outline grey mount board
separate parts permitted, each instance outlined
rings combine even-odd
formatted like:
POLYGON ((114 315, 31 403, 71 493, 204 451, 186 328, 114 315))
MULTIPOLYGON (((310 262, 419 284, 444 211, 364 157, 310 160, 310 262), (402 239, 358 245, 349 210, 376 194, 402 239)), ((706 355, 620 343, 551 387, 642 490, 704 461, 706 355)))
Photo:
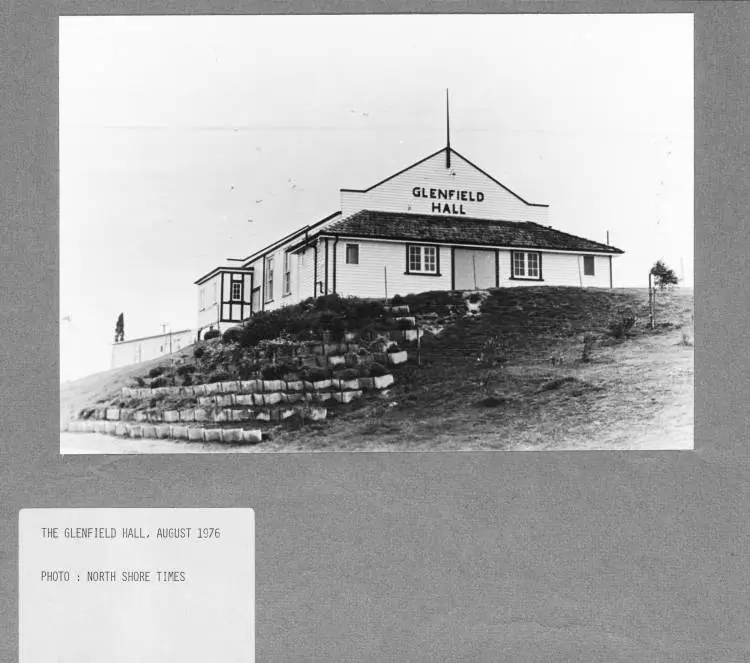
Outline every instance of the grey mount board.
MULTIPOLYGON (((749 465, 745 400, 748 341, 746 166, 750 6, 742 3, 470 3, 460 7, 472 11, 695 11, 696 73, 696 188, 697 301, 696 450, 683 452, 348 454, 260 457, 61 457, 58 453, 57 367, 58 263, 57 13, 119 13, 124 6, 97 2, 44 3, 19 1, 4 7, 2 159, 0 163, 4 353, 1 367, 4 401, 0 474, 0 660, 10 662, 17 657, 17 511, 24 507, 248 506, 255 509, 257 538, 257 655, 262 661, 543 661, 739 661, 748 658, 747 554, 749 465)), ((240 4, 164 2, 127 7, 162 13, 248 11, 240 4)), ((257 3, 252 10, 277 12, 362 11, 360 3, 257 3)), ((418 2, 367 6, 374 11, 445 11, 445 4, 418 2)))

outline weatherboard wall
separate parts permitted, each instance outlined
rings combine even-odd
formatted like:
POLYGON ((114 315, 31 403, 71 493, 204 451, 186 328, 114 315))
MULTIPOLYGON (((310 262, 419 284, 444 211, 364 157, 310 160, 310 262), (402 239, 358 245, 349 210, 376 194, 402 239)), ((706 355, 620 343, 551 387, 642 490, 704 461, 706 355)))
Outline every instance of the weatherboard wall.
POLYGON ((439 275, 424 275, 406 274, 406 244, 395 242, 388 243, 364 240, 341 240, 339 243, 336 262, 336 292, 344 296, 348 295, 369 298, 385 298, 387 281, 387 295, 416 293, 433 290, 451 290, 451 252, 449 247, 438 247, 439 261, 439 275), (346 252, 343 247, 348 243, 355 243, 359 245, 359 264, 354 265, 346 264, 346 252))
POLYGON ((543 285, 562 286, 600 287, 605 288, 610 287, 609 274, 609 256, 594 256, 594 275, 584 275, 583 255, 542 252, 542 281, 511 279, 511 251, 501 249, 498 253, 499 276, 498 286, 505 287, 543 285))
POLYGON ((344 218, 364 209, 396 212, 434 214, 446 214, 496 220, 531 221, 546 224, 548 220, 548 207, 527 204, 467 161, 456 154, 451 154, 451 168, 446 168, 445 152, 443 151, 365 192, 341 190, 341 209, 344 218), (440 190, 465 192, 467 200, 438 198, 440 190), (439 212, 432 208, 434 204, 455 206, 448 212, 439 212))

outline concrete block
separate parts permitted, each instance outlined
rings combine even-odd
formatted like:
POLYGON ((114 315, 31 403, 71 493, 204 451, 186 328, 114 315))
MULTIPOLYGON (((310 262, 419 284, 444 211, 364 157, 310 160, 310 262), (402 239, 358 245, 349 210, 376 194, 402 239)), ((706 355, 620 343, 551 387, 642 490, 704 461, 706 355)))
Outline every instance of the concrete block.
POLYGON ((197 427, 188 427, 188 441, 203 441, 204 437, 204 429, 197 427))
POLYGON ((221 383, 215 382, 217 383, 206 383, 204 386, 206 395, 208 395, 220 393, 221 389, 221 383))
POLYGON ((133 419, 137 422, 142 422, 147 420, 148 416, 146 411, 142 410, 135 411, 133 419))
POLYGON ((379 390, 384 389, 388 387, 394 383, 393 375, 389 374, 385 374, 387 375, 373 377, 374 387, 379 390))
MULTIPOLYGON (((83 432, 95 432, 96 424, 98 422, 87 420, 79 423, 81 424, 80 429, 83 432)), ((102 431, 103 429, 103 422, 102 424, 102 431)))
POLYGON ((141 427, 142 437, 145 438, 156 438, 156 426, 152 424, 148 424, 141 427))
POLYGON ((165 439, 170 437, 170 432, 171 426, 166 424, 155 425, 156 438, 161 439, 165 439))
POLYGON ((174 439, 188 439, 188 426, 171 426, 171 437, 174 439))
POLYGON ((243 443, 248 443, 253 444, 262 442, 262 434, 261 430, 242 430, 242 438, 243 443))
POLYGON ((202 422, 208 420, 208 412, 204 409, 194 409, 194 417, 196 422, 202 422))
POLYGON ((206 388, 206 384, 200 384, 196 385, 193 385, 193 392, 195 396, 203 396, 207 394, 206 388))
POLYGON ((203 438, 205 442, 224 442, 222 429, 218 428, 214 428, 212 429, 203 429, 203 438))
POLYGON ((254 393, 253 395, 252 393, 253 400, 253 404, 257 406, 261 406, 265 404, 265 399, 264 394, 260 393, 254 393))
POLYGON ((99 433, 104 433, 105 431, 105 421, 95 420, 93 423, 93 431, 99 433))
POLYGON ((231 421, 245 421, 249 419, 249 415, 247 411, 248 410, 236 409, 231 411, 231 421))
POLYGON ((240 388, 240 383, 237 381, 225 381, 220 383, 222 393, 228 394, 229 393, 236 393, 240 388))
POLYGON ((359 389, 359 378, 355 378, 350 380, 341 380, 340 389, 344 391, 355 390, 359 389))
POLYGON ((225 422, 229 420, 228 417, 232 415, 227 412, 232 412, 224 409, 220 409, 213 412, 213 421, 217 423, 225 422))
POLYGON ((130 421, 134 420, 135 409, 131 408, 120 408, 120 421, 130 421))
POLYGON ((288 381, 286 384, 286 388, 285 390, 287 393, 292 392, 302 392, 304 388, 304 382, 300 380, 296 381, 288 381))
POLYGON ((311 407, 308 414, 308 418, 314 421, 326 419, 327 415, 327 409, 323 407, 311 407))
POLYGON ((388 353, 388 363, 395 365, 400 364, 406 362, 408 358, 408 353, 404 350, 398 352, 392 353, 388 353))
POLYGON ((281 409, 280 412, 280 420, 285 420, 295 415, 295 410, 291 408, 287 408, 285 409, 281 409))
POLYGON ((108 408, 106 411, 106 419, 114 421, 115 420, 119 420, 120 416, 120 408, 108 408))
POLYGON ((142 438, 143 436, 142 427, 143 426, 139 425, 132 424, 128 426, 128 436, 132 438, 142 438))
POLYGON ((230 407, 235 404, 235 398, 234 394, 228 394, 226 395, 216 396, 216 402, 218 406, 223 407, 230 407))
POLYGON ((284 387, 283 381, 279 380, 263 380, 263 391, 264 393, 281 391, 284 387))
POLYGON ((195 413, 194 409, 184 409, 180 411, 179 420, 185 422, 190 422, 195 421, 195 413))
POLYGON ((316 395, 315 402, 324 403, 333 399, 334 399, 334 393, 339 393, 341 392, 319 391, 321 392, 316 392, 315 397, 316 395))
POLYGON ((317 391, 328 389, 332 388, 332 381, 333 380, 329 379, 318 381, 313 383, 313 388, 317 391))
POLYGON ((171 423, 179 421, 180 415, 179 411, 175 410, 168 410, 163 412, 163 421, 171 423))
POLYGON ((228 443, 241 443, 243 440, 243 433, 242 429, 223 429, 223 442, 228 443))
POLYGON ((274 405, 280 403, 282 400, 282 394, 279 390, 274 392, 264 394, 265 404, 270 405, 274 405))
POLYGON ((124 422, 120 422, 116 424, 115 431, 115 435, 120 436, 124 436, 126 433, 128 429, 127 424, 123 423, 124 422))
POLYGON ((342 366, 346 364, 346 358, 342 355, 328 355, 328 365, 332 367, 338 366, 342 366))
POLYGON ((256 414, 256 420, 263 421, 270 421, 271 417, 270 412, 266 411, 261 411, 256 414))
POLYGON ((303 393, 287 393, 282 395, 283 397, 282 402, 287 403, 300 403, 303 399, 303 393))
POLYGON ((202 397, 198 397, 197 401, 200 406, 205 407, 209 407, 213 405, 214 403, 214 398, 210 396, 200 396, 202 397))
POLYGON ((253 394, 240 394, 235 397, 236 404, 241 405, 248 405, 250 406, 254 404, 253 394))
POLYGON ((104 433, 109 434, 114 434, 116 430, 118 423, 114 421, 109 421, 109 420, 105 422, 104 423, 105 427, 104 429, 104 433))
POLYGON ((360 389, 374 389, 374 378, 370 377, 360 377, 358 381, 360 389))

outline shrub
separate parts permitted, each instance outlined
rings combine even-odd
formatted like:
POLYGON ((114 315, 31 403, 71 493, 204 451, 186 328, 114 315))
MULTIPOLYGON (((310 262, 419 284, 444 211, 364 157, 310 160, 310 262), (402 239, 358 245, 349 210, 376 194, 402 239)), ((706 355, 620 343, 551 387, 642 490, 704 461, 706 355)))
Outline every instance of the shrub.
POLYGON ((393 343, 388 347, 387 352, 390 353, 396 353, 401 351, 401 347, 396 343, 393 343))
POLYGON ((169 386, 169 381, 166 376, 160 376, 153 379, 150 384, 150 388, 158 388, 162 387, 169 386))
POLYGON ((400 319, 396 321, 398 329, 402 330, 406 330, 414 328, 413 322, 409 319, 403 318, 405 319, 400 319))
POLYGON ((219 338, 220 334, 219 330, 215 330, 213 329, 206 332, 205 332, 204 336, 204 340, 209 340, 215 338, 219 338))
POLYGON ((193 383, 193 378, 192 374, 188 373, 182 376, 182 385, 185 386, 191 386, 193 383))
POLYGON ((609 333, 614 338, 623 338, 634 325, 636 320, 632 312, 627 312, 618 319, 609 323, 609 333))
POLYGON ((155 378, 163 374, 165 369, 163 366, 158 366, 149 370, 148 375, 149 378, 155 378))
POLYGON ((354 380, 359 378, 360 374, 358 370, 350 368, 340 371, 339 377, 340 379, 349 381, 350 380, 354 380))
POLYGON ((222 341, 225 343, 234 343, 239 342, 243 331, 242 327, 231 327, 226 330, 222 336, 222 341))
POLYGON ((209 383, 228 381, 232 379, 231 374, 226 371, 222 370, 216 370, 209 374, 207 380, 209 383))
POLYGON ((204 356, 206 351, 204 346, 198 346, 194 348, 193 352, 193 356, 197 359, 199 359, 204 356))
POLYGON ((135 379, 136 385, 140 388, 146 387, 145 386, 146 383, 142 377, 136 377, 135 379))
POLYGON ((404 299, 401 295, 397 294, 391 298, 391 305, 394 306, 401 306, 405 304, 405 300, 404 299))
POLYGON ((321 368, 307 368, 303 373, 303 379, 310 382, 316 382, 326 380, 330 378, 330 373, 327 369, 321 368))
POLYGON ((380 363, 374 362, 369 367, 370 376, 375 377, 382 376, 388 374, 388 370, 380 363))
POLYGON ((481 297, 478 293, 473 293, 469 295, 468 300, 470 303, 475 304, 481 302, 482 298, 481 297))
POLYGON ((176 373, 181 376, 185 376, 192 373, 196 372, 196 367, 191 364, 184 364, 176 368, 176 373))
POLYGON ((295 368, 286 364, 277 364, 275 365, 267 365, 261 369, 261 374, 264 380, 277 380, 284 379, 289 374, 294 372, 295 368))

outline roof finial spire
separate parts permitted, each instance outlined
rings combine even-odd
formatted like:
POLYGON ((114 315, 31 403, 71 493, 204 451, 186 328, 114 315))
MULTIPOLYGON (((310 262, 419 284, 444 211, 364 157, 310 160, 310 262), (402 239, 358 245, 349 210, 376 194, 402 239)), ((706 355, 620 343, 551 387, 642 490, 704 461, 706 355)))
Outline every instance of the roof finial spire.
POLYGON ((447 134, 446 157, 446 168, 450 170, 450 157, 451 153, 450 142, 450 125, 449 102, 449 91, 450 90, 446 89, 446 128, 447 134))

